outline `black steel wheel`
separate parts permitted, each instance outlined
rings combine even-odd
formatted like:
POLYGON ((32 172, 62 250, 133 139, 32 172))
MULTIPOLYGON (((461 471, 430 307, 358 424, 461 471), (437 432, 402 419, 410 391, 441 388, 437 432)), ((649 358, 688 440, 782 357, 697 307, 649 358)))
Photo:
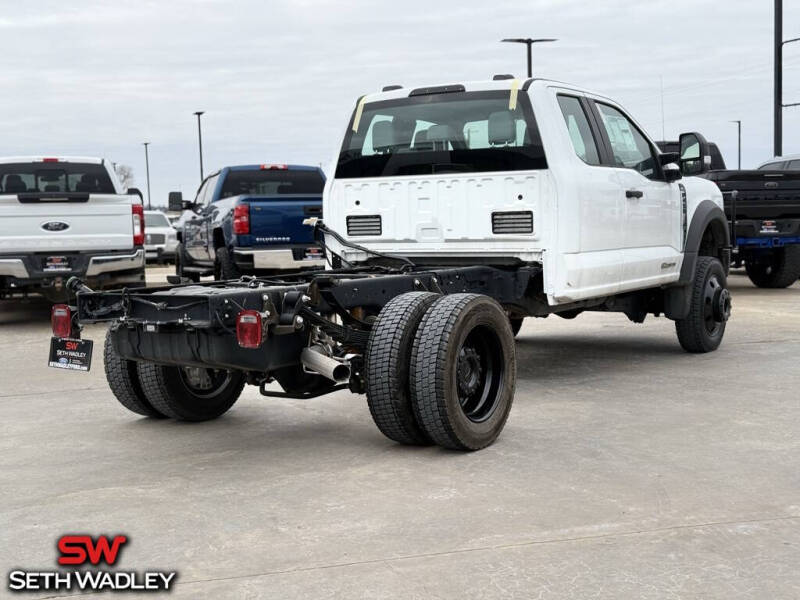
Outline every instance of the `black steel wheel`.
POLYGON ((717 258, 702 256, 697 259, 695 276, 692 286, 690 311, 686 318, 676 321, 676 330, 680 344, 687 352, 701 353, 715 350, 721 343, 731 311, 731 296, 728 290, 725 272, 721 262, 717 258))
POLYGON ((145 396, 153 407, 164 415, 180 420, 193 421, 203 421, 217 418, 231 408, 240 395, 245 383, 245 376, 242 372, 191 367, 173 367, 141 362, 137 364, 139 376, 145 396))
POLYGON ((369 410, 376 425, 386 437, 401 444, 416 445, 426 445, 432 442, 418 424, 410 401, 409 372, 413 341, 420 323, 425 313, 433 303, 443 296, 427 292, 409 292, 395 297, 383 307, 372 328, 365 355, 366 393, 369 410))
POLYGON ((461 450, 477 450, 494 442, 502 430, 508 417, 514 396, 516 373, 514 339, 509 319, 497 302, 486 296, 474 294, 452 294, 440 299, 425 313, 414 340, 411 362, 411 402, 418 422, 430 439, 443 447, 461 450))

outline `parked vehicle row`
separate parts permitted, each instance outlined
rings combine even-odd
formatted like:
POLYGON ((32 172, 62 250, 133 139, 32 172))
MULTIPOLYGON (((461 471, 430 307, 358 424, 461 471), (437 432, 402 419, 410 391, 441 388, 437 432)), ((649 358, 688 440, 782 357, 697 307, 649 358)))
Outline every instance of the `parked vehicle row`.
POLYGON ((554 315, 571 320, 583 311, 619 311, 638 324, 651 314, 674 320, 679 344, 689 352, 711 352, 721 344, 732 307, 726 279, 731 257, 730 235, 721 190, 709 179, 685 175, 691 164, 676 153, 661 153, 639 124, 615 101, 591 91, 558 82, 500 78, 490 81, 409 88, 394 86, 360 97, 347 120, 338 156, 321 198, 325 222, 319 218, 318 192, 291 193, 312 176, 322 188, 322 174, 298 168, 252 167, 229 168, 207 178, 194 202, 184 207, 177 285, 147 290, 96 292, 76 277, 68 285, 77 295, 75 306, 54 306, 51 366, 88 369, 92 342, 79 339, 81 324, 109 322, 104 352, 106 375, 112 392, 123 406, 140 415, 198 421, 216 418, 232 407, 246 384, 257 385, 264 396, 309 398, 344 388, 365 395, 374 422, 387 437, 404 444, 437 444, 452 449, 475 450, 492 443, 502 431, 513 401, 516 376, 514 337, 524 318, 554 315), (216 269, 220 277, 260 268, 255 251, 293 248, 288 270, 199 284, 195 276, 216 269), (317 241, 330 268, 305 271, 307 251, 317 241), (295 227, 302 216, 309 228, 295 227))

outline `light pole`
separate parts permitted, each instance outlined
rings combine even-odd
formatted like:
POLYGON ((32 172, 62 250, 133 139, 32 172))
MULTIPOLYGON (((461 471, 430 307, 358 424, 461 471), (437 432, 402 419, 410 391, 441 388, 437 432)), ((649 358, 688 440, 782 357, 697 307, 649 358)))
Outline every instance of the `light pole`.
POLYGON ((532 77, 532 52, 531 48, 534 43, 554 42, 558 39, 546 38, 533 39, 531 38, 507 38, 500 41, 502 42, 519 43, 526 44, 527 48, 527 77, 532 77))
POLYGON ((731 122, 737 124, 738 138, 738 164, 737 169, 741 171, 741 120, 732 120, 731 122))
POLYGON ((148 210, 152 209, 151 208, 150 181, 149 166, 149 160, 148 147, 151 142, 144 142, 143 145, 145 150, 146 170, 147 194, 147 202, 148 210))
POLYGON ((192 114, 197 116, 198 133, 199 151, 200 170, 201 180, 202 181, 204 177, 203 170, 203 157, 202 144, 201 121, 201 117, 204 113, 204 111, 197 111, 192 114))
POLYGON ((782 156, 782 109, 788 107, 800 106, 800 103, 783 104, 782 91, 782 58, 783 46, 787 44, 800 41, 800 37, 787 40, 783 40, 782 0, 774 0, 774 108, 774 156, 782 156))

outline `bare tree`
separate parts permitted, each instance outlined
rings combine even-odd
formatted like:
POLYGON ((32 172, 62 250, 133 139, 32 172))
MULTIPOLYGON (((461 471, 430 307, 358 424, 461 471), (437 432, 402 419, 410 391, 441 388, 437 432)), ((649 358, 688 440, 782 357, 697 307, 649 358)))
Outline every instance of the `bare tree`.
POLYGON ((133 170, 130 166, 122 164, 115 164, 115 170, 119 180, 123 187, 123 188, 127 189, 134 184, 134 177, 133 170))

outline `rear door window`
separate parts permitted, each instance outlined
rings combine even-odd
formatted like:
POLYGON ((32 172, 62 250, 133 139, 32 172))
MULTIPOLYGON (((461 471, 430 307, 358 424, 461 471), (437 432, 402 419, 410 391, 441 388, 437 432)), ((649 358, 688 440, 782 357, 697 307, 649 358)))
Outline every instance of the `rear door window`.
POLYGON ((605 130, 611 146, 615 166, 635 169, 648 179, 656 179, 660 174, 656 166, 656 157, 653 149, 645 137, 625 114, 613 107, 596 101, 596 106, 601 117, 602 124, 605 130))
POLYGON ((592 133, 587 116, 578 98, 571 96, 559 95, 558 100, 573 147, 580 159, 591 165, 599 165, 600 161, 596 141, 592 133))

